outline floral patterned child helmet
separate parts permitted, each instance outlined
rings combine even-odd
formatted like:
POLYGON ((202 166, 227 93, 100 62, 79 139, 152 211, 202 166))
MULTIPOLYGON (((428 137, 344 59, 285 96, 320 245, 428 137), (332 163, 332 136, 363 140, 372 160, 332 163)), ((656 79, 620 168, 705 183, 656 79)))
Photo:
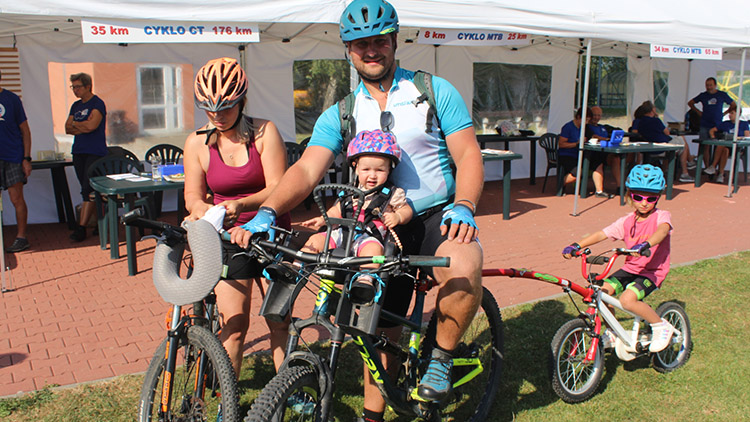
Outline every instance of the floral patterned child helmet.
POLYGON ((347 158, 350 167, 358 157, 362 155, 380 155, 391 159, 392 166, 394 169, 399 162, 401 157, 401 150, 397 143, 394 135, 377 129, 370 131, 361 131, 356 136, 349 144, 347 150, 347 158))

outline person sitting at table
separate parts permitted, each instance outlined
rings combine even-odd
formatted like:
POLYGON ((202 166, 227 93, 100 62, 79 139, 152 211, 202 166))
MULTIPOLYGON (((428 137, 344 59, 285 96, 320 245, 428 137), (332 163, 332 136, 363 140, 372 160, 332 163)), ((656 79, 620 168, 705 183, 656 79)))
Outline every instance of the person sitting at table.
MULTIPOLYGON (((589 120, 588 128, 590 128, 592 133, 592 138, 600 141, 605 140, 609 140, 611 136, 611 131, 604 125, 599 124, 603 114, 603 110, 598 106, 594 106, 589 109, 592 111, 591 117, 589 120)), ((620 161, 616 154, 608 154, 605 156, 606 162, 610 166, 617 185, 618 187, 620 184, 620 161)))
MULTIPOLYGON (((693 182, 694 178, 689 175, 688 170, 688 163, 689 149, 687 144, 683 137, 679 136, 671 138, 669 130, 657 116, 656 110, 654 104, 650 101, 644 101, 638 108, 634 114, 635 119, 634 121, 632 131, 641 135, 646 141, 654 143, 668 143, 684 147, 680 154, 680 160, 682 171, 679 180, 682 182, 693 182)), ((645 164, 659 165, 660 158, 655 154, 644 154, 643 160, 645 164)))
MULTIPOLYGON (((247 76, 236 60, 231 58, 218 58, 210 61, 198 71, 194 88, 195 105, 206 112, 209 124, 189 135, 185 143, 184 165, 185 175, 185 205, 190 214, 185 218, 192 221, 202 218, 209 209, 216 205, 225 206, 224 229, 244 224, 255 216, 261 203, 266 200, 286 170, 286 150, 277 128, 272 121, 246 116, 243 112, 248 86, 247 76), (213 194, 208 196, 209 187, 213 194)), ((246 334, 249 329, 252 285, 260 282, 263 268, 258 261, 244 255, 235 257, 243 249, 237 245, 223 240, 222 245, 224 269, 221 281, 215 287, 217 303, 223 327, 219 336, 230 358, 236 375, 239 375, 242 359, 246 334)), ((287 336, 287 324, 267 320, 274 363, 277 370, 284 358, 284 347, 287 336)), ((277 225, 289 229, 291 225, 289 214, 282 214, 277 225)))
MULTIPOLYGON (((729 148, 724 146, 716 146, 713 162, 703 171, 707 174, 712 175, 718 172, 716 183, 724 183, 724 171, 729 153, 729 148)), ((718 139, 720 134, 724 134, 724 139, 730 139, 733 137, 737 115, 736 110, 729 111, 729 120, 723 121, 715 127, 710 129, 709 133, 711 138, 718 139)), ((740 120, 739 124, 738 137, 750 137, 750 126, 747 121, 740 120)))
MULTIPOLYGON (((580 107, 576 112, 573 120, 565 124, 562 128, 559 135, 558 157, 564 173, 564 186, 576 181, 576 177, 574 173, 577 169, 578 161, 578 146, 582 121, 582 110, 580 107)), ((590 152, 590 166, 594 169, 592 177, 596 191, 595 196, 601 198, 611 198, 612 196, 604 192, 603 184, 604 180, 603 171, 604 163, 606 155, 602 153, 590 152)), ((587 109, 587 118, 588 122, 592 113, 591 109, 587 109)))

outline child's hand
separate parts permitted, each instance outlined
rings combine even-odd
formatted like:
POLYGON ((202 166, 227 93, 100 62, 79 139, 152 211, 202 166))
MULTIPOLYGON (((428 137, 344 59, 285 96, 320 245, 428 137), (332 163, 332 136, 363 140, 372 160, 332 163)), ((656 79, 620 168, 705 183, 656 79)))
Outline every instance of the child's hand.
POLYGON ((301 223, 302 226, 308 228, 312 229, 317 231, 318 230, 325 225, 325 221, 323 217, 319 216, 308 220, 301 223))
POLYGON ((565 259, 569 259, 574 256, 576 256, 579 251, 581 250, 581 246, 577 243, 574 243, 568 246, 567 246, 563 249, 562 254, 565 259))
POLYGON ((630 254, 633 256, 649 256, 650 254, 650 250, 651 244, 647 241, 646 241, 633 246, 632 249, 638 252, 630 254))
POLYGON ((385 212, 387 213, 383 213, 382 218, 383 223, 389 228, 393 228, 400 224, 402 219, 401 219, 400 215, 394 212, 385 212))

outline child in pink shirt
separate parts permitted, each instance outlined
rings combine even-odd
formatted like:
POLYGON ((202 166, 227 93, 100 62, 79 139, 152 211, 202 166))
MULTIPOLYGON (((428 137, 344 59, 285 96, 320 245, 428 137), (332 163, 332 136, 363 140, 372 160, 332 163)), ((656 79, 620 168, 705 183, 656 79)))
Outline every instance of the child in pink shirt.
POLYGON ((566 247, 563 251, 563 255, 567 260, 581 249, 608 239, 624 241, 626 248, 636 250, 640 253, 627 257, 624 266, 606 279, 602 289, 609 295, 621 295, 619 299, 623 308, 639 316, 652 325, 652 340, 648 350, 653 353, 658 352, 667 347, 674 331, 672 325, 660 318, 652 308, 642 300, 660 286, 669 271, 670 263, 670 245, 672 226, 670 212, 656 208, 660 194, 665 185, 663 173, 660 168, 649 165, 638 165, 632 169, 626 182, 628 190, 628 202, 634 207, 635 211, 624 216, 602 230, 566 247), (650 256, 643 256, 645 250, 650 250, 650 256))

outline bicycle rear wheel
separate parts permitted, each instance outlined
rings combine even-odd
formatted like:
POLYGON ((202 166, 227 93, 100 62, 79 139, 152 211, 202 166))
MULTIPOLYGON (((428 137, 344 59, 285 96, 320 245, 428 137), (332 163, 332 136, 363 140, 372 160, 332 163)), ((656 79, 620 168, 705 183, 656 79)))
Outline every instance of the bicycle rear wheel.
POLYGON ((227 422, 240 420, 237 381, 227 353, 217 338, 206 328, 199 326, 191 326, 187 328, 186 335, 179 338, 178 362, 172 383, 171 401, 169 415, 160 419, 162 387, 165 381, 166 350, 167 338, 162 342, 157 349, 147 370, 141 392, 139 408, 139 422, 166 420, 170 421, 211 421, 222 420, 227 422), (207 359, 204 387, 200 392, 195 389, 201 359, 207 359))
POLYGON ((673 371, 679 368, 685 364, 691 355, 693 344, 692 339, 690 322, 687 313, 680 305, 675 302, 664 302, 656 309, 656 313, 662 318, 666 320, 680 332, 680 335, 675 334, 667 348, 657 353, 652 354, 652 364, 658 372, 665 373, 673 371))
POLYGON ((255 401, 243 422, 312 421, 321 421, 320 410, 320 391, 317 374, 312 366, 294 366, 279 373, 269 382, 255 401))
POLYGON ((591 331, 582 319, 574 319, 566 323, 558 330, 553 338, 551 346, 552 386, 557 395, 564 401, 568 403, 575 403, 583 401, 592 396, 601 382, 604 366, 604 358, 603 347, 599 345, 594 361, 585 361, 586 356, 592 343, 591 331))
MULTIPOLYGON (((464 366, 453 364, 452 379, 454 386, 452 397, 446 401, 440 412, 443 420, 485 421, 491 407, 500 384, 503 359, 503 326, 500 311, 495 299, 489 291, 483 287, 483 293, 480 307, 472 322, 464 334, 454 353, 454 359, 478 359, 481 369, 479 374, 471 378, 472 371, 478 370, 479 366, 471 363, 464 366)), ((425 364, 429 361, 434 347, 437 324, 437 316, 433 314, 423 339, 420 357, 425 364)))

